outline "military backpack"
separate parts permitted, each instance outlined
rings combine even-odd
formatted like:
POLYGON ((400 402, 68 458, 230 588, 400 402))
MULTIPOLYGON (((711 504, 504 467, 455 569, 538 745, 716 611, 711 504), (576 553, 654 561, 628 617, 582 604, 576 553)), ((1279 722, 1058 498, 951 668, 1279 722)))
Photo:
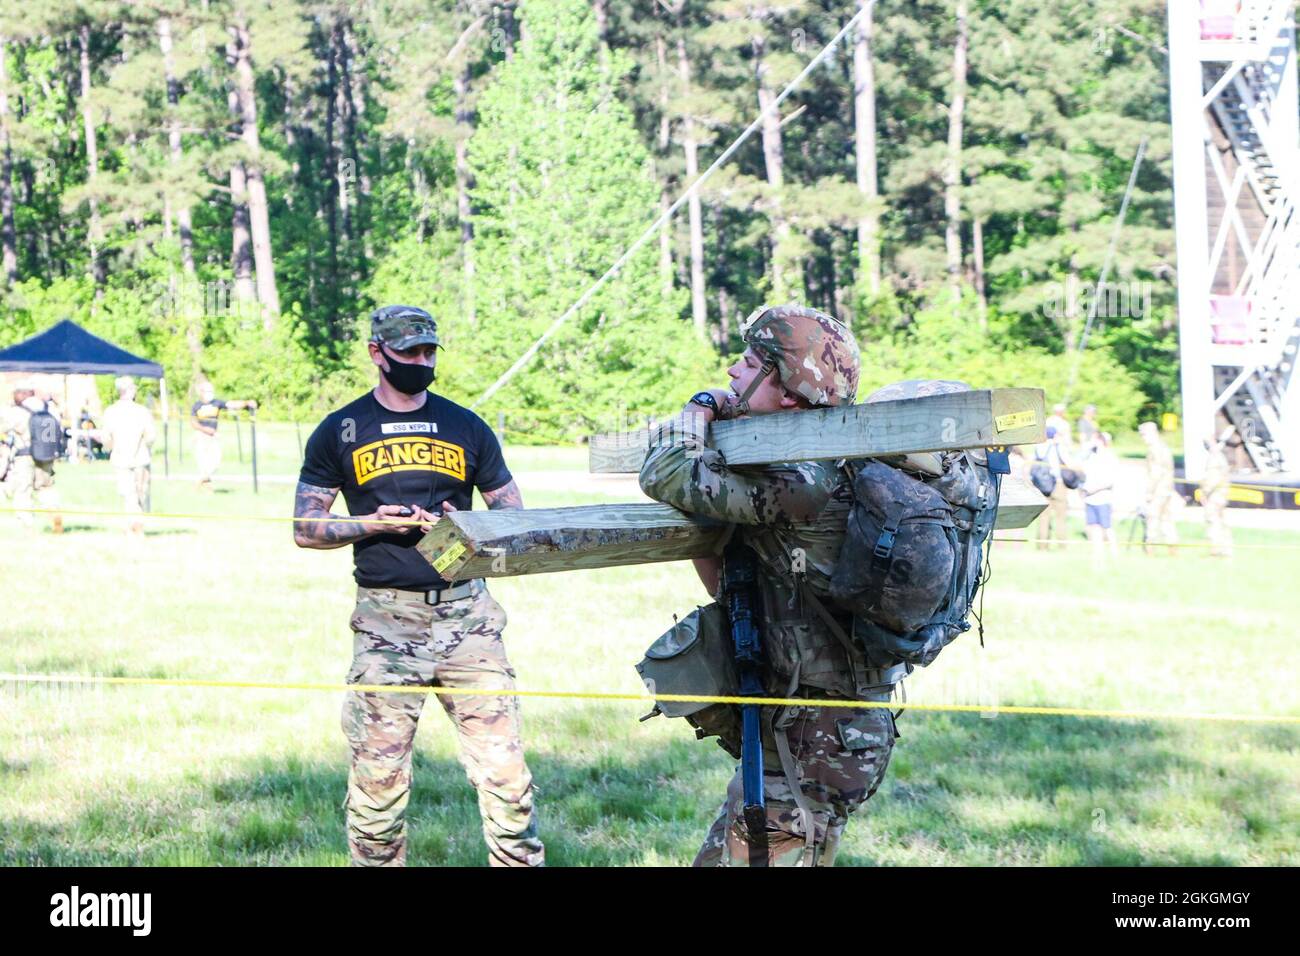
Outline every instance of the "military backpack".
POLYGON ((30 435, 30 453, 33 460, 40 463, 48 463, 60 458, 64 448, 64 435, 62 426, 58 419, 46 409, 33 413, 30 417, 29 429, 30 435))
MULTIPOLYGON (((853 615, 853 635, 873 666, 886 667, 902 663, 926 667, 945 646, 971 627, 967 619, 982 579, 984 546, 993 528, 997 509, 1000 473, 990 470, 989 456, 971 451, 924 457, 924 466, 917 467, 918 455, 895 461, 876 459, 846 463, 854 499, 829 591, 834 604, 853 615)), ((993 455, 994 466, 1002 466, 1001 456, 993 455)))

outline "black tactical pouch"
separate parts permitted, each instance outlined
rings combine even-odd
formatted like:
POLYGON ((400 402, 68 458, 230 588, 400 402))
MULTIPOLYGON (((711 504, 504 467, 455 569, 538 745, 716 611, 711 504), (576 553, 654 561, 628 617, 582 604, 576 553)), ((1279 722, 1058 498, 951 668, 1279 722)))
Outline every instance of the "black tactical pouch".
MULTIPOLYGON (((636 668, 650 693, 710 696, 737 696, 738 688, 733 645, 725 609, 715 601, 691 613, 654 642, 636 668)), ((697 739, 716 735, 722 747, 735 757, 740 757, 741 731, 740 710, 737 705, 657 700, 655 709, 643 719, 662 713, 669 717, 684 717, 696 730, 697 739)))
POLYGON ((907 634, 928 624, 951 593, 958 558, 952 505, 935 488, 884 463, 868 459, 856 472, 853 488, 854 500, 846 528, 846 535, 831 580, 830 594, 839 606, 887 630, 907 634))

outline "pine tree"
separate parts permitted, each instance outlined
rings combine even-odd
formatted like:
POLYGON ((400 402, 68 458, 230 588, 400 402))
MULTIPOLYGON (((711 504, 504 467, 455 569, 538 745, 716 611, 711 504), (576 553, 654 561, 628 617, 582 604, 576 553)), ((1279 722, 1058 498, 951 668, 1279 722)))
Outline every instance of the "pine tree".
MULTIPOLYGON (((454 346, 475 356, 474 369, 458 363, 457 384, 476 391, 486 385, 630 245, 656 215, 659 193, 649 173, 649 159, 626 108, 615 95, 614 82, 627 63, 617 52, 602 58, 595 18, 583 0, 525 0, 519 12, 525 38, 480 102, 481 123, 470 144, 479 249, 479 328, 471 336, 453 328, 454 346)), ((621 407, 636 413, 660 412, 706 383, 715 366, 709 350, 680 318, 684 304, 679 294, 665 296, 649 244, 544 348, 532 373, 501 394, 512 415, 534 415, 544 428, 578 420, 592 426, 621 407)))

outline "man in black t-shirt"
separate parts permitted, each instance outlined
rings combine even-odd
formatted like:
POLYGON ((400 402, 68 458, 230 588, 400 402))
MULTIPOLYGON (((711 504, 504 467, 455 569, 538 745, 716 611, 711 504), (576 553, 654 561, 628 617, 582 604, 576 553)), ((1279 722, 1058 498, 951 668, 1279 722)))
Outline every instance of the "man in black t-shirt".
POLYGON ((220 464, 221 456, 221 446, 217 434, 219 416, 222 410, 234 410, 247 409, 255 413, 258 403, 254 400, 228 400, 216 399, 213 385, 205 380, 199 385, 199 400, 192 405, 190 424, 195 433, 195 450, 199 473, 199 489, 206 491, 212 491, 212 479, 220 464))
MULTIPOLYGON (((427 390, 433 380, 439 344, 434 320, 423 309, 390 305, 372 313, 369 353, 380 374, 377 388, 326 417, 309 439, 295 499, 295 542, 301 547, 327 549, 352 544, 358 600, 351 620, 355 652, 348 683, 514 689, 514 677, 500 636, 507 617, 481 580, 444 581, 416 548, 421 538, 445 512, 470 509, 474 487, 490 509, 522 508, 522 500, 494 434, 476 414, 427 390), (334 518, 329 510, 341 490, 352 520, 334 518)), ((403 865, 406 852, 405 814, 411 782, 411 749, 425 694, 349 693, 341 720, 352 751, 346 827, 353 864, 403 865)), ((490 864, 506 866, 542 865, 544 855, 533 812, 533 788, 521 741, 517 697, 444 695, 437 697, 458 731, 462 762, 478 793, 490 864)))

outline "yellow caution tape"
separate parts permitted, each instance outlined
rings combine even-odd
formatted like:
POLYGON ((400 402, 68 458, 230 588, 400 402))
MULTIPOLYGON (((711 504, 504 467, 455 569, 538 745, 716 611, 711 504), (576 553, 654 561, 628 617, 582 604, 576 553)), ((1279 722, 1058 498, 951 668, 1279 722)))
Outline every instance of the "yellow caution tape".
POLYGON ((574 691, 545 691, 495 688, 254 681, 32 674, 11 674, 0 674, 0 682, 25 683, 78 683, 108 685, 216 688, 342 692, 432 694, 440 696, 499 696, 651 703, 655 701, 723 704, 861 709, 903 707, 909 710, 936 712, 1061 716, 1087 718, 1207 721, 1300 724, 1300 716, 1294 715, 1192 713, 982 704, 929 704, 912 702, 866 701, 835 699, 620 693, 574 691))
MULTIPOLYGON (((1284 486, 1234 482, 1230 484, 1230 488, 1236 488, 1266 491, 1276 491, 1284 493, 1300 493, 1300 486, 1284 486)), ((1183 478, 1173 478, 1174 483, 1200 486, 1200 481, 1183 478)))

